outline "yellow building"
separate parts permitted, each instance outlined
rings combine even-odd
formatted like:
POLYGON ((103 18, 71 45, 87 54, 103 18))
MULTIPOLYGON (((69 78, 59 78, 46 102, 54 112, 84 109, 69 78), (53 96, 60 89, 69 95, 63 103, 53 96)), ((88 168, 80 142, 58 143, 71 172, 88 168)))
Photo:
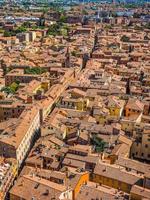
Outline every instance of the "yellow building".
POLYGON ((94 108, 93 111, 93 115, 95 118, 97 123, 100 124, 105 124, 107 122, 108 118, 108 117, 110 114, 109 109, 108 109, 104 107, 102 108, 94 108))
POLYGON ((46 92, 50 87, 50 83, 45 81, 46 82, 42 82, 41 84, 41 88, 46 92))
POLYGON ((120 118, 122 114, 124 108, 125 102, 124 100, 120 100, 119 98, 114 96, 111 96, 107 98, 106 102, 106 106, 109 110, 110 111, 110 115, 115 117, 120 118))
POLYGON ((76 101, 75 106, 76 109, 82 111, 86 111, 87 109, 87 108, 89 101, 88 99, 78 99, 78 101, 76 101))
POLYGON ((141 177, 138 175, 134 175, 128 172, 124 171, 122 171, 119 167, 115 167, 111 165, 106 164, 102 163, 98 163, 100 164, 97 164, 94 170, 94 172, 92 176, 91 177, 91 181, 101 184, 106 185, 113 188, 121 190, 127 193, 130 193, 131 187, 139 181, 141 177))
POLYGON ((75 109, 81 111, 86 111, 89 103, 89 100, 88 99, 78 98, 80 99, 67 98, 63 98, 61 101, 61 107, 71 109, 75 109))
POLYGON ((132 115, 134 116, 125 117, 120 120, 121 124, 121 129, 126 132, 132 133, 134 130, 134 128, 136 123, 140 123, 141 121, 141 116, 143 115, 132 115))
POLYGON ((133 200, 145 200, 143 199, 147 200, 146 199, 148 200, 150 197, 150 189, 141 187, 141 186, 136 185, 132 187, 130 195, 130 199, 133 200))

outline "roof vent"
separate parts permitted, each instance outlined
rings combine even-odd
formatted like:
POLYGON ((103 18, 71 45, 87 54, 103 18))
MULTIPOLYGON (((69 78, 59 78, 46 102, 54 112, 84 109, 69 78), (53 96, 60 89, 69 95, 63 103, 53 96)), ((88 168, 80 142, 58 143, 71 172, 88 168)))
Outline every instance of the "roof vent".
POLYGON ((37 189, 38 188, 40 184, 38 183, 37 183, 34 188, 35 189, 37 189))
POLYGON ((45 196, 48 196, 49 194, 49 190, 47 188, 46 191, 44 193, 45 196))
POLYGON ((106 170, 106 168, 104 168, 103 171, 104 173, 106 170))

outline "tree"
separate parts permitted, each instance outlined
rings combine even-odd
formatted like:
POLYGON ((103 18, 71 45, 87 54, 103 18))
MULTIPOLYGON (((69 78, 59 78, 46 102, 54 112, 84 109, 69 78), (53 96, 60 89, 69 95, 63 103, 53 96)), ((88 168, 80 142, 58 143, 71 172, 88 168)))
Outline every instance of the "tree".
POLYGON ((77 56, 77 52, 76 51, 72 51, 71 54, 72 56, 76 57, 77 56))
POLYGON ((53 24, 49 27, 48 31, 48 35, 53 35, 54 36, 58 35, 67 36, 69 31, 69 27, 67 25, 60 22, 53 24))
POLYGON ((134 29, 137 30, 143 30, 143 27, 141 26, 135 25, 134 29))
POLYGON ((118 17, 118 16, 117 12, 112 12, 112 17, 118 17))
POLYGON ((109 24, 105 26, 105 29, 112 29, 112 25, 110 24, 109 24))
POLYGON ((31 26, 31 23, 28 21, 27 21, 23 23, 23 27, 28 28, 32 27, 31 26))
POLYGON ((22 25, 23 26, 18 27, 15 31, 16 35, 18 33, 26 32, 27 30, 27 28, 22 25))
POLYGON ((83 16, 84 15, 88 15, 88 13, 84 8, 82 11, 83 16))
POLYGON ((12 36, 11 33, 12 32, 6 31, 4 33, 4 37, 8 37, 12 36))
POLYGON ((63 36, 67 36, 68 34, 67 29, 62 28, 61 31, 61 35, 63 36))
POLYGON ((125 35, 123 35, 121 39, 122 42, 129 42, 130 38, 125 35))
POLYGON ((18 90, 19 86, 19 81, 15 81, 17 82, 13 82, 10 86, 3 87, 1 91, 3 91, 8 94, 13 94, 18 90))
POLYGON ((91 144, 95 147, 95 151, 98 152, 103 152, 105 148, 107 145, 107 143, 103 140, 97 136, 95 135, 93 136, 92 136, 91 140, 91 144))
POLYGON ((59 22, 64 23, 68 22, 67 21, 67 16, 63 15, 61 15, 59 21, 59 22))
POLYGON ((14 82, 9 86, 11 93, 15 93, 17 90, 19 86, 20 85, 15 82, 14 82))
POLYGON ((48 35, 52 35, 55 36, 60 34, 60 24, 58 23, 54 24, 53 24, 49 27, 48 31, 48 35))
POLYGON ((25 74, 38 74, 36 75, 41 74, 42 74, 46 72, 46 69, 40 68, 41 67, 36 67, 30 68, 28 67, 24 70, 25 74))
POLYGON ((150 22, 148 22, 145 26, 146 29, 150 29, 150 22))

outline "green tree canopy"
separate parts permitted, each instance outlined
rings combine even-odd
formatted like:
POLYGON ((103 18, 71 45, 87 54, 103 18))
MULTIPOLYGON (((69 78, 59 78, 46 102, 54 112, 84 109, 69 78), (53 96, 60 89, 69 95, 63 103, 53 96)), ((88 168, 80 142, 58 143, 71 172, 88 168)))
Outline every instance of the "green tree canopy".
POLYGON ((19 83, 21 82, 17 81, 15 82, 14 82, 9 86, 7 86, 3 87, 1 91, 3 91, 8 94, 13 94, 17 91, 19 87, 19 83))
POLYGON ((39 67, 36 67, 30 68, 29 67, 24 70, 25 74, 35 74, 36 75, 45 73, 47 70, 39 67))
POLYGON ((123 35, 121 39, 122 42, 129 42, 130 38, 125 35, 123 35))

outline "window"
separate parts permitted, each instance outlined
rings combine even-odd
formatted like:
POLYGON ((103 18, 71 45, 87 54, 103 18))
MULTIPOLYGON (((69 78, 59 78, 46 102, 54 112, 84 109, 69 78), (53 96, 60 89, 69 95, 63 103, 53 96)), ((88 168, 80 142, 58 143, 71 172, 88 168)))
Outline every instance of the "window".
POLYGON ((141 155, 143 158, 144 154, 144 153, 142 153, 141 155))
POLYGON ((145 144, 145 148, 148 148, 148 144, 145 144))
POLYGON ((136 154, 132 153, 132 157, 134 157, 134 155, 136 154))

